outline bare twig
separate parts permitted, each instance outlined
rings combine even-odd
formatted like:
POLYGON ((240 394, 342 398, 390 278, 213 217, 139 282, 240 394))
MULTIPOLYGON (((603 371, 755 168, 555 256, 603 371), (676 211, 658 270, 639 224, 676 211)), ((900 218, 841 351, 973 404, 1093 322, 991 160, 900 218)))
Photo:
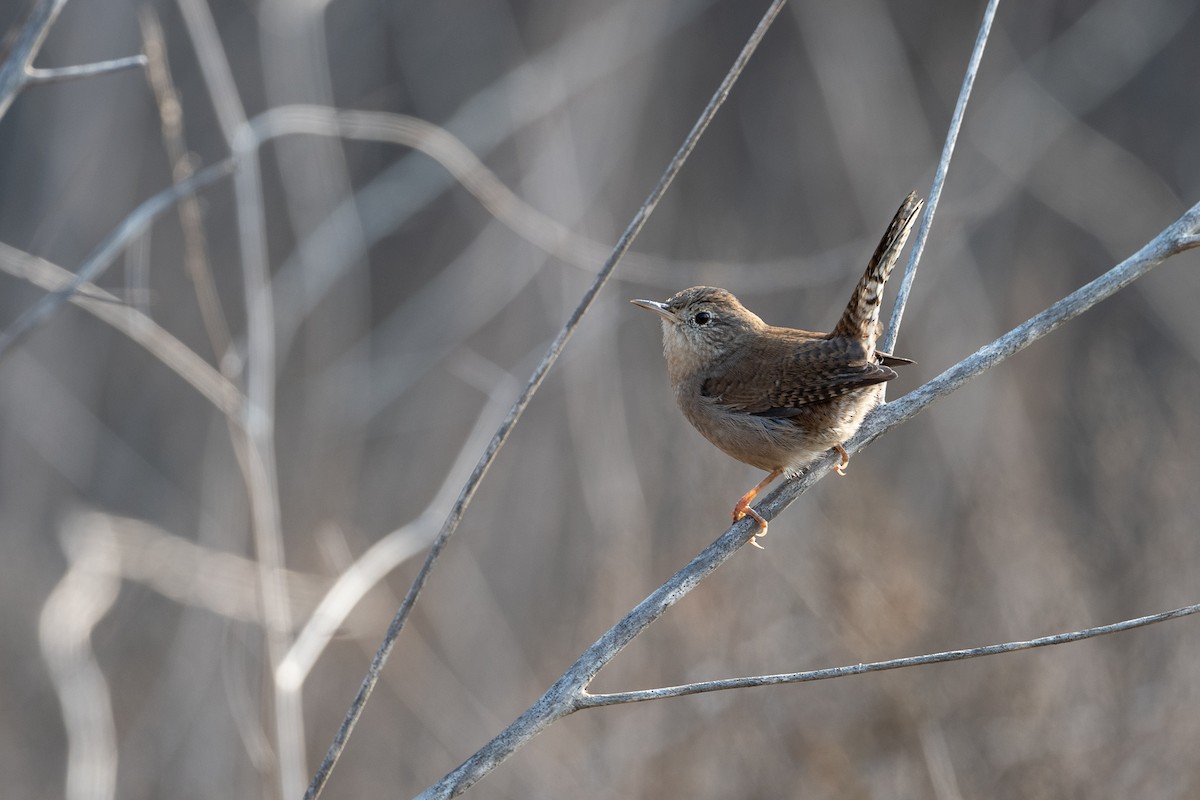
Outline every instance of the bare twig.
POLYGON ((91 77, 134 68, 144 67, 148 63, 145 55, 140 54, 132 56, 81 65, 56 68, 31 68, 26 69, 27 84, 32 85, 59 82, 86 77, 91 77))
POLYGON ((15 98, 27 86, 82 77, 89 77, 146 65, 146 61, 143 55, 134 56, 91 64, 51 69, 35 69, 32 64, 48 34, 50 28, 68 0, 40 0, 30 11, 3 63, 0 63, 0 120, 4 117, 15 98))
POLYGON ((894 352, 901 322, 917 269, 940 198, 976 75, 989 37, 999 0, 989 0, 966 71, 925 207, 914 241, 910 257, 900 281, 898 292, 888 326, 879 347, 885 352, 894 352))
MULTIPOLYGON (((291 610, 281 576, 285 567, 275 445, 275 371, 274 310, 270 280, 260 162, 238 90, 209 6, 202 0, 181 0, 180 7, 226 142, 238 162, 234 183, 247 328, 244 439, 235 438, 251 506, 256 557, 259 563, 268 656, 272 673, 290 648, 291 610)), ((281 797, 296 797, 305 783, 304 724, 300 697, 273 682, 273 706, 281 797)))
MULTIPOLYGON (((138 16, 147 60, 147 77, 153 91, 161 123, 162 138, 174 181, 186 180, 196 169, 185 138, 182 104, 172 78, 163 34, 158 16, 148 4, 139 8, 138 16)), ((203 227, 200 203, 197 198, 190 196, 180 201, 179 212, 184 242, 184 265, 193 285, 202 321, 218 362, 229 353, 232 339, 208 261, 208 249, 203 227)))
POLYGON ((585 694, 576 702, 576 709, 580 709, 629 703, 741 688, 808 682, 915 666, 956 661, 1078 641, 1130 630, 1194 614, 1200 611, 1200 603, 1172 610, 1106 625, 1026 640, 838 667, 783 674, 752 676, 693 683, 684 685, 618 693, 585 694))
POLYGON ((51 26, 68 0, 40 0, 31 10, 5 60, 0 66, 0 120, 4 117, 19 92, 28 84, 28 70, 45 40, 51 26))
MULTIPOLYGON (((304 797, 316 798, 321 792, 357 721, 408 616, 442 550, 456 529, 481 480, 518 420, 565 346, 580 321, 684 164, 784 4, 785 0, 774 0, 653 190, 635 214, 593 282, 567 320, 498 430, 461 492, 417 576, 405 597, 323 761, 313 778, 304 797)), ((450 783, 455 794, 466 789, 490 769, 479 762, 469 762, 456 770, 450 783)), ((509 748, 495 763, 512 753, 509 748)))

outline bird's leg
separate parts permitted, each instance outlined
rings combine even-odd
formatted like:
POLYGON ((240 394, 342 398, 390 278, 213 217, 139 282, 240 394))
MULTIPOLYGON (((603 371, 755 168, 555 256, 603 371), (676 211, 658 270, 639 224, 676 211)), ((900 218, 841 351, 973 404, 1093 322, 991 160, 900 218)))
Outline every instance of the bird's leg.
POLYGON ((769 473, 767 477, 745 494, 734 507, 732 517, 735 523, 748 515, 759 523, 761 529, 750 538, 749 543, 754 546, 763 549, 756 541, 757 537, 767 535, 768 523, 760 514, 750 507, 750 502, 756 497, 758 493, 772 482, 783 472, 780 468, 769 473))
POLYGON ((738 501, 733 510, 732 516, 734 523, 749 515, 757 520, 765 533, 767 523, 754 509, 750 508, 750 503, 757 495, 761 491, 778 477, 783 472, 780 468, 769 473, 763 480, 750 490, 738 501))
POLYGON ((844 477, 845 475, 845 469, 849 462, 849 455, 842 445, 839 443, 833 447, 841 456, 841 463, 837 465, 833 468, 838 475, 844 477))

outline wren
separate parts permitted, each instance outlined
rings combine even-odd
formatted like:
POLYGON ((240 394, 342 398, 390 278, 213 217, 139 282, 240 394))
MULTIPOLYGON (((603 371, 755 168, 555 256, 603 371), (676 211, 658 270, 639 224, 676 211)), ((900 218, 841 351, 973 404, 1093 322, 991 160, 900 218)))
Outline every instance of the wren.
POLYGON ((738 501, 731 514, 735 522, 750 515, 761 527, 749 542, 759 548, 756 538, 767 533, 768 523, 750 504, 754 497, 781 474, 791 478, 831 447, 842 455, 835 469, 842 476, 850 458, 841 444, 854 435, 866 414, 880 402, 883 383, 898 376, 892 367, 914 362, 876 350, 882 292, 924 202, 914 193, 910 193, 897 211, 832 333, 821 333, 768 325, 724 289, 704 286, 687 288, 663 302, 637 299, 630 302, 661 315, 668 376, 677 401, 687 420, 710 442, 735 459, 770 473, 738 501))

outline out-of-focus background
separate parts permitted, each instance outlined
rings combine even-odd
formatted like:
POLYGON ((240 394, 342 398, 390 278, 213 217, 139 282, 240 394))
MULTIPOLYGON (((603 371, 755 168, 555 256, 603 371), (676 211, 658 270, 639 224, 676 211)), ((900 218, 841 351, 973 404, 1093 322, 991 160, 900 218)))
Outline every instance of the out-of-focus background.
MULTIPOLYGON (((0 361, 0 760, 5 797, 62 797, 69 751, 92 771, 72 774, 74 797, 275 797, 278 702, 270 672, 334 579, 368 551, 390 565, 303 674, 298 716, 284 727, 303 744, 308 772, 324 752, 436 527, 488 437, 751 32, 767 3, 724 0, 483 0, 436 2, 70 2, 52 27, 35 67, 70 66, 166 47, 154 68, 25 89, 0 123, 0 243, 73 270, 138 203, 183 172, 230 154, 216 90, 227 68, 247 117, 294 102, 406 114, 446 128, 516 194, 516 215, 569 228, 553 256, 500 222, 430 157, 395 144, 285 135, 262 146, 262 206, 274 316, 273 460, 252 485, 269 524, 273 476, 289 604, 268 647, 254 562, 271 546, 255 537, 237 426, 160 358, 79 307, 66 307, 0 361), (207 79, 197 52, 218 34, 207 79)), ((516 428, 438 566, 327 791, 327 797, 410 797, 461 762, 534 700, 598 635, 725 529, 731 504, 762 475, 708 446, 674 408, 663 369, 658 321, 626 302, 704 283, 727 287, 770 323, 828 330, 895 207, 911 188, 926 193, 984 5, 947 0, 796 0, 781 14, 729 99, 516 428)), ((746 548, 631 645, 593 684, 600 692, 839 665, 1069 631, 1196 602, 1200 579, 1200 313, 1200 255, 1185 254, 858 454, 845 479, 826 479, 772 524, 764 553, 746 548)), ((1200 625, 1188 619, 1081 644, 893 673, 589 711, 559 721, 471 791, 482 798, 1200 797, 1200 625)), ((1130 254, 1200 199, 1200 5, 1165 0, 1106 0, 1002 5, 896 349, 919 362, 888 387, 893 397, 910 390, 1130 254)), ((144 316, 127 323, 161 345, 168 333, 244 391, 248 369, 246 292, 234 184, 225 180, 162 218, 97 282, 144 316)), ((0 321, 6 327, 45 293, 23 279, 0 274, 0 321)), ((0 6, 0 27, 15 32, 31 2, 0 6)), ((95 306, 124 319, 120 302, 95 306)))

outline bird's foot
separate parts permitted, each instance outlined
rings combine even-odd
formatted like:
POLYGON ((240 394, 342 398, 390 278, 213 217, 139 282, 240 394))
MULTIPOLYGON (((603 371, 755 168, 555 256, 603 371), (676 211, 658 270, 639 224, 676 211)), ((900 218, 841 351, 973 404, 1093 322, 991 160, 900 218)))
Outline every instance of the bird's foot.
POLYGON ((735 506, 732 512, 732 517, 734 524, 747 516, 751 517, 758 522, 761 529, 750 537, 749 543, 759 549, 765 549, 757 542, 757 538, 767 535, 768 522, 756 511, 749 505, 759 492, 781 474, 782 470, 774 470, 762 481, 743 496, 735 506))
POLYGON ((750 537, 749 544, 759 549, 766 549, 757 542, 757 538, 767 535, 768 523, 760 514, 748 505, 748 500, 747 503, 744 507, 741 501, 735 508, 733 514, 734 522, 739 521, 748 515, 759 523, 760 529, 750 537))
POLYGON ((833 467, 834 471, 840 476, 844 477, 846 474, 845 469, 848 465, 849 461, 849 455, 842 445, 840 443, 834 445, 834 449, 841 455, 841 462, 833 467))

